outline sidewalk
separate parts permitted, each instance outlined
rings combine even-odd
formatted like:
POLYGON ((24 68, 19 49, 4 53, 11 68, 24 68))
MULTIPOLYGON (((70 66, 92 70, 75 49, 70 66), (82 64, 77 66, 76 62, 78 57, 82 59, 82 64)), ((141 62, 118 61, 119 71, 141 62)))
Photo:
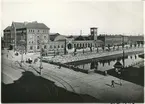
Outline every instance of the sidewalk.
MULTIPOLYGON (((117 84, 116 83, 114 88, 110 87, 111 81, 113 80, 117 83, 119 83, 120 80, 119 79, 112 76, 103 76, 99 74, 95 73, 91 74, 86 74, 79 72, 74 71, 67 68, 63 68, 62 66, 59 70, 58 66, 53 65, 48 63, 43 63, 42 66, 43 64, 42 74, 40 75, 45 78, 54 81, 56 84, 57 85, 66 89, 70 91, 74 91, 72 90, 74 89, 76 93, 85 94, 87 94, 103 101, 109 102, 113 101, 130 102, 138 101, 138 100, 143 98, 143 87, 124 80, 123 80, 122 84, 124 84, 121 86, 117 84), (71 88, 72 86, 73 88, 73 89, 71 88), (56 77, 58 78, 55 78, 56 77)), ((30 65, 34 68, 29 68, 28 72, 29 71, 33 71, 34 74, 39 75, 35 70, 40 71, 39 68, 39 61, 35 64, 30 65)), ((25 64, 25 67, 28 67, 29 65, 30 64, 25 64)), ((19 75, 20 75, 20 73, 16 73, 19 75)), ((14 62, 13 58, 12 59, 14 62)))
MULTIPOLYGON (((66 81, 72 86, 76 93, 85 94, 91 95, 92 96, 103 101, 109 101, 109 102, 117 100, 117 101, 128 102, 139 101, 137 100, 141 97, 143 97, 143 87, 132 83, 127 81, 122 80, 124 81, 122 83, 123 85, 121 86, 119 85, 120 81, 121 80, 112 76, 103 76, 95 73, 93 74, 85 74, 80 72, 76 72, 72 70, 65 68, 62 67, 60 70, 57 66, 45 63, 43 63, 42 76, 43 78, 44 73, 49 75, 53 74, 61 78, 66 81), (113 89, 111 86, 111 81, 113 80, 117 83, 113 89), (126 92, 127 90, 127 94, 126 92)), ((35 67, 37 67, 36 64, 35 67)), ((48 76, 47 78, 49 79, 48 76)), ((62 83, 64 83, 63 81, 62 83)))

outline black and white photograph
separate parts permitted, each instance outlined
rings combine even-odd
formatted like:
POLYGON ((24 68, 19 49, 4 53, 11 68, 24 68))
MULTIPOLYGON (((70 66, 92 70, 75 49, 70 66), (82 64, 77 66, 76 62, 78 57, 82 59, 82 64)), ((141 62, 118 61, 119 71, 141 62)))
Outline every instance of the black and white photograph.
POLYGON ((1 56, 1 103, 112 103, 128 103, 132 104, 139 103, 144 103, 144 46, 145 48, 144 39, 144 2, 140 0, 136 1, 115 1, 81 0, 9 0, 1 0, 1 56))

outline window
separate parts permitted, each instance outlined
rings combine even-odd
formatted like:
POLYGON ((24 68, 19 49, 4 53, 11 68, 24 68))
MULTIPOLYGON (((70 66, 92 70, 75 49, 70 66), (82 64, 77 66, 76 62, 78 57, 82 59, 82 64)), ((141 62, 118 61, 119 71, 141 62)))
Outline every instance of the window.
POLYGON ((60 48, 59 44, 58 47, 59 48, 60 48))
POLYGON ((37 49, 39 49, 39 46, 37 46, 37 49))
POLYGON ((46 39, 46 36, 44 36, 44 39, 46 39))
POLYGON ((72 44, 70 42, 67 46, 68 49, 72 49, 72 44))
POLYGON ((56 46, 53 47, 56 48, 56 46))
POLYGON ((30 46, 30 50, 34 49, 33 48, 33 46, 30 46))
POLYGON ((91 42, 91 46, 92 48, 92 44, 91 42))
POLYGON ((38 43, 40 43, 38 39, 37 42, 38 43))
POLYGON ((86 42, 86 46, 87 48, 87 44, 86 42))
POLYGON ((50 47, 51 48, 52 48, 51 44, 50 47))
POLYGON ((46 49, 46 45, 44 45, 44 49, 46 49))
POLYGON ((74 44, 75 49, 76 48, 76 44, 74 44))
POLYGON ((77 49, 79 46, 79 44, 77 44, 77 49))
POLYGON ((63 48, 63 45, 60 47, 63 48))
POLYGON ((39 30, 38 31, 39 33, 39 30))
POLYGON ((33 41, 32 42, 33 44, 33 41))
POLYGON ((34 33, 34 30, 33 31, 34 33))

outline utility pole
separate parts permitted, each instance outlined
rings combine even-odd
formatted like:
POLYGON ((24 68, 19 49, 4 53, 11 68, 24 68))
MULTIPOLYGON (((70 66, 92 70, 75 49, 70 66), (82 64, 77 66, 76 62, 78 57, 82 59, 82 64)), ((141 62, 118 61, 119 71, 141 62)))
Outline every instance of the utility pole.
POLYGON ((39 65, 40 71, 40 75, 41 73, 42 68, 43 70, 42 63, 42 35, 40 35, 40 67, 39 65))
POLYGON ((21 36, 22 34, 20 42, 21 48, 21 52, 22 50, 21 55, 21 67, 23 62, 24 62, 23 59, 24 49, 26 41, 24 39, 24 32, 22 30, 22 32, 21 36))
POLYGON ((124 35, 122 36, 123 40, 122 38, 123 50, 123 70, 125 66, 124 55, 125 55, 124 50, 124 35))
POLYGON ((66 38, 65 40, 64 51, 64 55, 66 55, 66 38))

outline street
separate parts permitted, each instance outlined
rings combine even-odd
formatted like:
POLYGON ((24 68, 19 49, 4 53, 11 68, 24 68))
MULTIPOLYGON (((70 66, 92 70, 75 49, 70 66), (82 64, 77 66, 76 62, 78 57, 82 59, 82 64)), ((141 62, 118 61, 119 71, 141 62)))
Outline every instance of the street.
POLYGON ((3 76, 2 80, 5 84, 12 83, 17 80, 22 76, 22 72, 26 71, 24 70, 23 69, 27 69, 27 71, 33 72, 36 76, 40 76, 44 78, 52 81, 56 83, 54 84, 65 89, 69 91, 74 92, 80 94, 86 94, 96 98, 102 101, 111 102, 118 100, 116 101, 133 102, 131 101, 141 102, 143 99, 143 86, 137 85, 133 83, 126 81, 123 80, 122 83, 123 85, 121 86, 117 84, 116 83, 114 88, 110 87, 111 83, 112 79, 113 80, 117 83, 119 83, 120 79, 117 78, 109 75, 108 76, 104 76, 96 73, 89 74, 85 74, 80 72, 75 72, 75 71, 62 67, 60 70, 57 66, 46 63, 42 63, 43 67, 41 75, 35 71, 37 70, 38 72, 40 71, 39 66, 39 61, 36 63, 31 64, 31 67, 29 67, 29 64, 25 63, 22 70, 21 68, 15 66, 14 64, 15 60, 14 61, 12 57, 7 58, 6 55, 3 55, 2 68, 2 76, 3 76), (125 92, 127 91, 128 93, 125 92))

